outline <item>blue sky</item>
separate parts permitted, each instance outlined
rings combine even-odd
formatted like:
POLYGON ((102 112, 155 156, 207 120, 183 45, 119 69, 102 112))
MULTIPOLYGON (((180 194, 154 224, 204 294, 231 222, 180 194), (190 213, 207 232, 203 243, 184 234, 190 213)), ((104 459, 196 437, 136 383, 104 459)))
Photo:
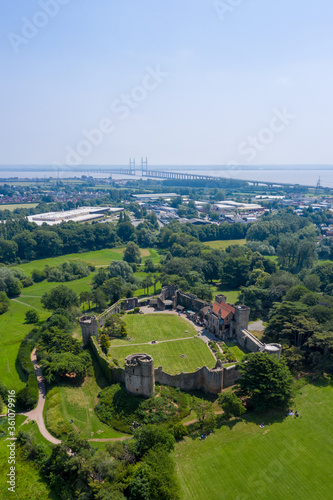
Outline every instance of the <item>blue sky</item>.
POLYGON ((295 163, 332 164, 333 86, 333 4, 331 0, 220 0, 67 0, 2 0, 0 20, 0 48, 2 76, 0 83, 1 115, 0 129, 1 137, 0 164, 127 164, 130 157, 148 156, 150 164, 291 164, 295 163))

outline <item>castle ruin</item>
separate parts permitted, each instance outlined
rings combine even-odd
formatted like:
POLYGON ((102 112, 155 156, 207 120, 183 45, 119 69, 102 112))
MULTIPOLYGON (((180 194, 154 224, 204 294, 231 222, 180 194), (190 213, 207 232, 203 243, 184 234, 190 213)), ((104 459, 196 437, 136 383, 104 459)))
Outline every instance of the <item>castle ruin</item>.
POLYGON ((145 354, 136 354, 138 353, 129 355, 125 359, 125 383, 126 391, 131 395, 147 397, 148 398, 154 395, 155 391, 154 361, 151 355, 145 354))
POLYGON ((95 336, 98 342, 98 326, 97 317, 93 315, 92 316, 86 315, 79 318, 79 323, 81 327, 82 333, 83 344, 86 346, 89 342, 91 336, 95 336))

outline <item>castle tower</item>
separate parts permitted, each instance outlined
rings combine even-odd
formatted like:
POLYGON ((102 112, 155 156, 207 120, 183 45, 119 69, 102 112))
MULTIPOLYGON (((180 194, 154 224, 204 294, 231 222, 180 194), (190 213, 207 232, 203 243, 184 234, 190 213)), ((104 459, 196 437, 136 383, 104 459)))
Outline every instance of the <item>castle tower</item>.
POLYGON ((95 336, 97 341, 98 341, 98 325, 96 316, 83 316, 79 318, 80 327, 81 325, 83 344, 87 345, 91 336, 93 335, 95 336))
POLYGON ((235 326, 235 332, 237 337, 241 335, 241 331, 245 329, 246 330, 248 329, 248 325, 250 314, 250 308, 244 305, 237 305, 239 306, 235 306, 235 312, 234 319, 235 323, 234 328, 235 326))
POLYGON ((220 304, 222 303, 226 303, 227 296, 226 298, 226 296, 222 294, 218 294, 217 296, 216 294, 215 301, 220 304))
POLYGON ((153 358, 147 354, 132 354, 125 358, 125 383, 126 391, 130 394, 138 396, 150 397, 154 395, 155 391, 154 362, 153 358))

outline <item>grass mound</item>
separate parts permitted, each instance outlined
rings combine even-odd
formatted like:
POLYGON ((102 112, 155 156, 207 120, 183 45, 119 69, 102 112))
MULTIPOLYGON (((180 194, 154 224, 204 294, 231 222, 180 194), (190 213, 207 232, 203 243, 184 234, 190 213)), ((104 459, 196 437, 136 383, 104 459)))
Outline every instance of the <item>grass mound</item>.
POLYGON ((121 384, 115 384, 103 390, 99 395, 99 402, 95 409, 96 413, 102 421, 122 432, 130 432, 130 427, 135 420, 141 424, 154 424, 179 421, 190 413, 191 397, 177 389, 164 386, 156 386, 156 390, 157 394, 152 398, 146 399, 129 395, 121 384))

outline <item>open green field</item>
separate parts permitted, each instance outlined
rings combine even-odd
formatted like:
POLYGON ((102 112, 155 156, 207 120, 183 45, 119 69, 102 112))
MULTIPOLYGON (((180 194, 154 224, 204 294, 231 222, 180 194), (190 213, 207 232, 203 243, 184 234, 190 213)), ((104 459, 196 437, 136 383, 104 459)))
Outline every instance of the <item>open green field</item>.
POLYGON ((24 208, 28 209, 30 208, 34 208, 39 204, 37 203, 24 203, 20 204, 0 204, 0 210, 8 210, 12 211, 18 208, 24 208))
POLYGON ((244 420, 234 419, 222 425, 213 435, 202 441, 187 438, 176 445, 175 456, 182 500, 205 500, 209 499, 242 500, 293 500, 299 497, 303 500, 330 499, 332 495, 333 474, 332 470, 333 428, 330 424, 333 407, 333 386, 324 380, 315 385, 306 385, 297 394, 293 408, 303 415, 302 419, 289 417, 282 415, 262 415, 245 414, 244 420), (264 420, 265 428, 261 429, 258 424, 264 420))
POLYGON ((203 366, 210 368, 214 367, 216 363, 214 358, 205 343, 200 338, 189 338, 191 339, 166 342, 158 344, 148 344, 130 347, 112 347, 109 353, 114 358, 118 359, 120 366, 124 366, 124 361, 127 356, 133 353, 143 352, 151 355, 154 359, 154 364, 155 368, 162 366, 164 371, 170 374, 175 374, 183 372, 190 372, 195 371, 203 366), (182 358, 183 354, 186 357, 182 358))
MULTIPOLYGON (((119 248, 106 249, 82 253, 70 254, 49 258, 36 260, 25 264, 20 264, 18 267, 24 270, 28 275, 35 269, 44 269, 45 265, 52 266, 57 266, 69 260, 79 260, 95 266, 108 266, 112 260, 122 260, 125 247, 119 248)), ((156 250, 152 249, 140 249, 142 260, 149 258, 155 262, 158 262, 160 257, 156 250)))
POLYGON ((193 337, 198 334, 190 322, 174 314, 162 313, 155 313, 142 315, 140 314, 125 315, 123 318, 127 328, 129 341, 123 339, 117 340, 112 340, 112 346, 135 343, 147 343, 153 340, 161 341, 166 340, 193 337))
MULTIPOLYGON (((25 313, 29 308, 29 306, 23 304, 12 300, 8 311, 4 314, 0 316, 0 348, 1 356, 0 367, 1 365, 0 375, 2 382, 10 389, 14 389, 17 391, 25 386, 25 376, 17 371, 16 364, 17 355, 20 344, 25 335, 32 329, 32 325, 24 324, 25 318, 25 313)), ((50 314, 46 312, 42 312, 40 315, 41 319, 46 319, 50 314)))
POLYGON ((213 249, 225 250, 228 247, 232 245, 245 245, 246 243, 246 239, 239 239, 237 240, 222 240, 208 241, 204 242, 204 245, 208 246, 213 249))
POLYGON ((98 402, 97 394, 108 385, 105 380, 97 362, 93 358, 94 366, 94 376, 87 376, 83 384, 79 387, 68 384, 64 384, 53 388, 46 396, 46 404, 44 412, 44 416, 46 424, 50 432, 55 435, 54 430, 61 421, 68 424, 70 420, 74 420, 72 427, 80 433, 82 437, 87 439, 116 438, 124 436, 99 420, 94 411, 95 406, 98 402))

